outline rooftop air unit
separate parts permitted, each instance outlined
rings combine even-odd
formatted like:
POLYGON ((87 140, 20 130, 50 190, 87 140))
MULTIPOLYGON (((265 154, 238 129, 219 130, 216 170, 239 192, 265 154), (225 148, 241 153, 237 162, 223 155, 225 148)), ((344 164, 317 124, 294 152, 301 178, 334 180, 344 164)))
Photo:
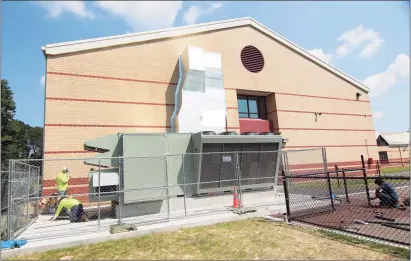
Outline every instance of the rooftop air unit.
POLYGON ((233 131, 226 131, 228 132, 223 132, 219 134, 221 135, 237 135, 237 133, 233 131))
POLYGON ((262 188, 271 187, 274 185, 280 159, 280 155, 276 152, 282 147, 282 137, 274 135, 254 135, 250 133, 243 135, 204 135, 201 133, 197 133, 192 136, 193 144, 193 150, 198 153, 198 177, 197 194, 232 190, 239 177, 242 179, 242 188, 246 189, 251 188, 262 188))
POLYGON ((258 135, 258 133, 254 132, 244 132, 239 135, 258 135))

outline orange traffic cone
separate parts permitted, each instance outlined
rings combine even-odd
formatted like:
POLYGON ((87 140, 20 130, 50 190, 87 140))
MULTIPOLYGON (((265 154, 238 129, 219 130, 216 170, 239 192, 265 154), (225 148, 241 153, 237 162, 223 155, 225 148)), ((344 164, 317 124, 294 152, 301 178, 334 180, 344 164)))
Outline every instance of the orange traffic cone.
POLYGON ((239 208, 240 207, 238 194, 237 191, 237 186, 234 186, 233 201, 233 206, 231 207, 235 208, 239 208))

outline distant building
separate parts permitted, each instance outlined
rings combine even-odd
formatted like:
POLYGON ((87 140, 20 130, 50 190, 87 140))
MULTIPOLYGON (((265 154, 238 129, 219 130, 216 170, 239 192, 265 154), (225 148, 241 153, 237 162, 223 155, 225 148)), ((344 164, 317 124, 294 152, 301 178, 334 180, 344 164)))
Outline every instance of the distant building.
POLYGON ((377 137, 377 141, 379 157, 380 162, 399 162, 401 161, 409 163, 410 159, 410 134, 409 130, 404 132, 394 133, 379 133, 377 137))

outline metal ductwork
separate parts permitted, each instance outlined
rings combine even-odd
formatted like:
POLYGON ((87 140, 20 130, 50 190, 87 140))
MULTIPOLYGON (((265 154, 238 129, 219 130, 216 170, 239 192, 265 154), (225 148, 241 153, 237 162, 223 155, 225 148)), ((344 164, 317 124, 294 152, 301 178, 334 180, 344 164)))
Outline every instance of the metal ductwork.
POLYGON ((181 56, 182 67, 184 68, 183 74, 183 80, 180 88, 177 88, 176 101, 176 106, 180 107, 175 109, 177 115, 174 120, 175 132, 184 133, 193 133, 205 131, 213 131, 218 133, 225 130, 226 109, 225 92, 223 81, 223 75, 221 69, 221 54, 208 52, 198 47, 188 46, 181 56))

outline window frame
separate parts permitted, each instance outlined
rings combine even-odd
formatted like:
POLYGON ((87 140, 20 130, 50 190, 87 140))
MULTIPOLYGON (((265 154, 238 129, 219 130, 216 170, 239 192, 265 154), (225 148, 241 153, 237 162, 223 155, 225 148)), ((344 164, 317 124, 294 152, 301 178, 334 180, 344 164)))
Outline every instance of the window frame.
POLYGON ((389 161, 388 155, 387 151, 381 151, 377 152, 379 153, 379 159, 381 163, 388 163, 389 161))
POLYGON ((239 106, 238 105, 238 110, 239 118, 242 119, 261 119, 266 120, 268 115, 267 111, 266 98, 265 96, 244 95, 239 94, 238 96, 237 94, 237 106, 239 102, 239 100, 245 101, 247 106, 247 111, 241 111, 239 106), (257 112, 250 112, 250 100, 255 101, 256 101, 257 112), (256 116, 257 117, 252 117, 252 116, 256 116))

